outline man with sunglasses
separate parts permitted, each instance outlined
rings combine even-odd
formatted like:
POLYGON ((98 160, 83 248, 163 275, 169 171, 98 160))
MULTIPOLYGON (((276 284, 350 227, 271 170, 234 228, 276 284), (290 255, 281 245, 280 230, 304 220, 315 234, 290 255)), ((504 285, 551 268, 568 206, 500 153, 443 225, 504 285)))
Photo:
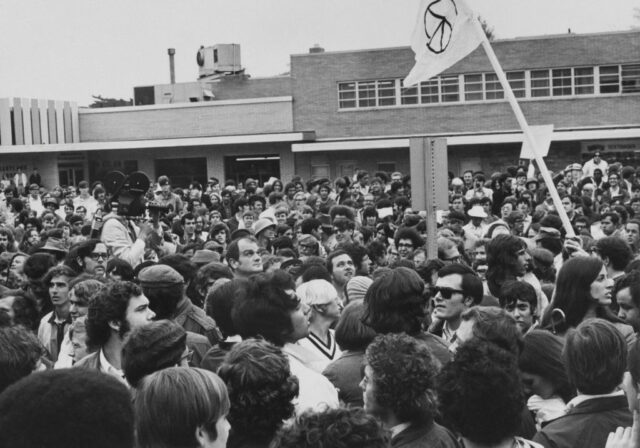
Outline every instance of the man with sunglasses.
POLYGON ((482 281, 472 269, 465 265, 454 263, 443 267, 438 272, 438 277, 435 286, 432 290, 433 312, 432 316, 434 320, 430 328, 431 332, 440 336, 450 344, 454 339, 456 331, 460 325, 462 313, 473 306, 481 303, 483 295, 483 288, 482 281))

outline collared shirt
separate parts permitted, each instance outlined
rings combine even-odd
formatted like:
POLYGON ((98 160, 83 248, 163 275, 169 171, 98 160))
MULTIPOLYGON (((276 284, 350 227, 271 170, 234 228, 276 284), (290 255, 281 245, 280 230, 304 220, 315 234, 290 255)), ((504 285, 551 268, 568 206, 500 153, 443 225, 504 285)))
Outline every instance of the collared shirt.
POLYGON ((105 355, 103 349, 100 349, 99 359, 100 371, 106 374, 114 377, 124 383, 122 384, 128 385, 122 370, 116 368, 111 364, 110 364, 105 355))
POLYGON ((65 319, 59 319, 53 310, 41 319, 38 330, 38 338, 49 354, 52 361, 57 361, 61 345, 65 335, 68 331, 72 321, 70 316, 65 319))
POLYGON ((621 396, 625 395, 623 390, 618 390, 611 393, 605 394, 587 395, 589 394, 580 394, 578 395, 567 403, 566 410, 567 412, 580 404, 584 402, 592 399, 614 397, 621 396))
POLYGON ((445 321, 442 328, 442 338, 448 343, 452 343, 455 339, 456 335, 456 331, 451 329, 448 323, 448 322, 445 321))
POLYGON ((390 428, 391 436, 392 438, 396 436, 403 431, 407 429, 410 425, 410 423, 402 423, 397 425, 390 428))

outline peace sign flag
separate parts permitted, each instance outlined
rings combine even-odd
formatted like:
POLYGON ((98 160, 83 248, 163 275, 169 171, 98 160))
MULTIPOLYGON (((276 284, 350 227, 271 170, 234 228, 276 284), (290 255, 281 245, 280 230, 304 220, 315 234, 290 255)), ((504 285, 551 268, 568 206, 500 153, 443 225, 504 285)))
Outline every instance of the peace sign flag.
POLYGON ((412 48, 415 54, 416 63, 411 71, 404 81, 404 87, 411 86, 434 77, 473 51, 481 43, 482 38, 473 22, 476 19, 473 12, 466 4, 464 0, 422 0, 412 39, 412 48))

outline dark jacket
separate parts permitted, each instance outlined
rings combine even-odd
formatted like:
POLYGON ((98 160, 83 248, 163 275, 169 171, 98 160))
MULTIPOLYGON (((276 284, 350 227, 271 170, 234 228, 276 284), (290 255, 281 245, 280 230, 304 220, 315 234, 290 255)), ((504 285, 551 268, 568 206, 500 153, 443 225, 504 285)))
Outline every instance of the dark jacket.
POLYGON ((594 398, 580 403, 568 411, 567 414, 550 422, 534 436, 533 441, 539 443, 548 448, 570 448, 574 447, 587 448, 604 448, 609 433, 615 431, 617 427, 630 427, 632 423, 632 416, 628 408, 626 397, 622 395, 612 397, 594 398))
POLYGON ((344 351, 339 358, 330 363, 322 373, 329 379, 339 392, 339 399, 347 405, 363 407, 363 395, 362 390, 359 385, 362 380, 362 376, 364 361, 364 351, 344 351))
POLYGON ((407 428, 391 439, 391 448, 421 448, 425 447, 434 448, 459 448, 461 445, 450 431, 434 422, 422 425, 412 424, 407 428))
POLYGON ((224 339, 214 320, 206 314, 204 310, 195 306, 189 298, 185 297, 178 306, 172 319, 187 331, 203 335, 207 337, 212 346, 224 339))

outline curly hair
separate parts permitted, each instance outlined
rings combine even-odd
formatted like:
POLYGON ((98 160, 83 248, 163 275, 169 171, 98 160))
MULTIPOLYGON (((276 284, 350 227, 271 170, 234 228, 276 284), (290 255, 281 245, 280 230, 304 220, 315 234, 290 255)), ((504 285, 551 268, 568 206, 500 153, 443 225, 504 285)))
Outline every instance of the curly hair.
POLYGON ((435 378, 438 368, 430 349, 423 343, 405 334, 390 334, 377 336, 367 349, 365 356, 366 363, 372 372, 372 379, 375 385, 374 393, 376 402, 382 407, 390 411, 402 422, 421 423, 431 421, 436 411, 435 378))
POLYGON ((291 313, 300 305, 300 301, 286 292, 288 290, 293 290, 295 286, 292 277, 284 271, 278 270, 272 273, 261 273, 252 277, 249 287, 239 293, 236 297, 236 301, 232 310, 232 319, 234 327, 243 338, 262 336, 267 340, 279 346, 284 346, 293 330, 291 319, 291 313))
POLYGON ((493 445, 515 435, 520 425, 525 399, 522 383, 515 356, 507 351, 485 341, 471 340, 462 345, 458 350, 454 359, 443 367, 437 378, 437 388, 441 414, 447 426, 473 442, 482 445, 493 445))
POLYGON ((132 297, 142 296, 142 292, 139 286, 131 282, 121 281, 117 281, 103 287, 94 297, 89 306, 86 323, 87 335, 87 347, 94 348, 102 347, 109 339, 111 334, 111 328, 108 324, 113 321, 118 321, 122 322, 121 329, 122 333, 126 332, 126 314, 129 302, 132 297))
POLYGON ((291 374, 288 360, 280 348, 264 340, 248 339, 235 345, 227 355, 217 373, 227 385, 231 406, 228 419, 232 426, 233 432, 258 443, 267 443, 272 439, 284 420, 290 419, 294 412, 292 400, 298 396, 299 386, 297 377, 291 374))
POLYGON ((374 329, 379 334, 406 332, 411 335, 417 334, 421 329, 426 300, 423 295, 424 283, 415 271, 404 267, 400 267, 376 279, 367 291, 365 298, 366 310, 363 319, 363 323, 374 329))
POLYGON ((90 446, 96 448, 124 447, 134 447, 134 413, 132 407, 130 393, 122 383, 113 377, 96 371, 81 369, 60 369, 34 373, 22 379, 4 391, 0 399, 0 446, 23 447, 47 446, 53 448, 76 446, 90 446))
POLYGON ((336 409, 328 409, 323 412, 316 412, 308 411, 299 416, 292 425, 284 428, 279 432, 272 445, 281 448, 322 448, 326 447, 339 448, 384 448, 389 446, 389 436, 374 417, 370 416, 361 408, 340 408, 336 409))

